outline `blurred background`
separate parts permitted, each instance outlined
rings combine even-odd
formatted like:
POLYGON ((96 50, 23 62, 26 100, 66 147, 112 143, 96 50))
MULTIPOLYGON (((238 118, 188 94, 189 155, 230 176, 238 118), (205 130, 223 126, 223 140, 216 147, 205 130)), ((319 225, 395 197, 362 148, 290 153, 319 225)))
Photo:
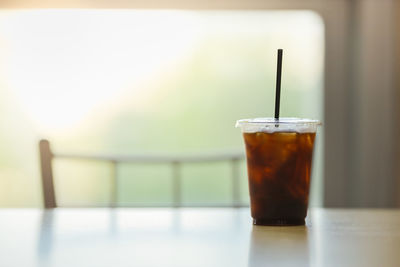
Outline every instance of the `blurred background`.
MULTIPOLYGON (((144 3, 132 1, 61 1, 56 6, 43 1, 19 1, 0 2, 0 207, 43 207, 38 144, 40 139, 48 139, 54 152, 100 155, 197 155, 219 153, 245 153, 240 130, 234 128, 235 120, 243 118, 273 116, 277 48, 284 48, 281 115, 319 119, 324 123, 319 132, 314 155, 311 206, 346 207, 396 207, 400 205, 399 144, 396 137, 399 133, 399 82, 397 78, 400 46, 398 35, 400 4, 393 0, 375 1, 371 0, 239 1, 227 0, 208 4, 197 1, 152 1, 144 3)), ((63 159, 53 160, 54 181, 59 205, 104 206, 109 202, 112 170, 110 163, 63 159)), ((173 202, 172 171, 168 164, 138 164, 118 164, 118 206, 169 204, 173 202)), ((182 202, 188 204, 229 204, 231 200, 232 169, 228 162, 185 163, 181 169, 182 202)), ((248 202, 246 163, 242 159, 237 170, 240 183, 240 202, 245 206, 248 202)))

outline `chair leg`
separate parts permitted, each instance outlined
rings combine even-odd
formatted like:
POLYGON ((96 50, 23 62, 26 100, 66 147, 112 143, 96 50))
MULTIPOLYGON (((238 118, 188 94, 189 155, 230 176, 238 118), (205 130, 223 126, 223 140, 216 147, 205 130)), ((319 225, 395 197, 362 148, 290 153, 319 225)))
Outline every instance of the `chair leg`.
POLYGON ((39 145, 40 156, 41 170, 42 184, 43 196, 44 206, 46 209, 51 208, 55 208, 57 207, 54 187, 52 167, 52 160, 53 156, 50 149, 50 145, 48 140, 40 140, 39 145))

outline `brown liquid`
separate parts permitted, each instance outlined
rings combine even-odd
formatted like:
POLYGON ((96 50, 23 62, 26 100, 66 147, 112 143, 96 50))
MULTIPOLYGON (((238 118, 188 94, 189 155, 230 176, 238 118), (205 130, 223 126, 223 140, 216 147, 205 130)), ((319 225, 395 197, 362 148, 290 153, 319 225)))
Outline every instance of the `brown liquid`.
POLYGON ((255 133, 244 133, 244 137, 246 148, 249 183, 251 206, 251 212, 254 224, 267 225, 303 225, 307 213, 310 179, 313 148, 315 133, 277 132, 272 133, 259 132, 255 133))

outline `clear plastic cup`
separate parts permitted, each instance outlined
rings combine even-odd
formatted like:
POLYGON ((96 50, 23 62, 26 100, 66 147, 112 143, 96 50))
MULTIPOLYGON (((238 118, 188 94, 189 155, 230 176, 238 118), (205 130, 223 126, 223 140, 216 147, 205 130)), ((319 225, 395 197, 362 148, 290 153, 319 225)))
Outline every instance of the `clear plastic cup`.
POLYGON ((273 118, 238 119, 236 126, 241 128, 245 143, 252 218, 253 224, 260 225, 304 225, 307 213, 312 159, 317 128, 321 123, 316 120, 293 118, 281 118, 277 121, 273 118))

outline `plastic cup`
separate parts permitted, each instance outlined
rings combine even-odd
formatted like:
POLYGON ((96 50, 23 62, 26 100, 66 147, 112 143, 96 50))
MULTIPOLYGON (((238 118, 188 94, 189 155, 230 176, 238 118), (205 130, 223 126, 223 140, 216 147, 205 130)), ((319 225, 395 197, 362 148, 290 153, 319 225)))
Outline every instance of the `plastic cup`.
POLYGON ((293 118, 281 118, 277 121, 273 118, 238 119, 236 126, 241 128, 246 148, 246 152, 249 188, 250 194, 251 213, 254 225, 304 225, 307 213, 309 194, 312 159, 317 128, 321 123, 316 120, 293 118))

